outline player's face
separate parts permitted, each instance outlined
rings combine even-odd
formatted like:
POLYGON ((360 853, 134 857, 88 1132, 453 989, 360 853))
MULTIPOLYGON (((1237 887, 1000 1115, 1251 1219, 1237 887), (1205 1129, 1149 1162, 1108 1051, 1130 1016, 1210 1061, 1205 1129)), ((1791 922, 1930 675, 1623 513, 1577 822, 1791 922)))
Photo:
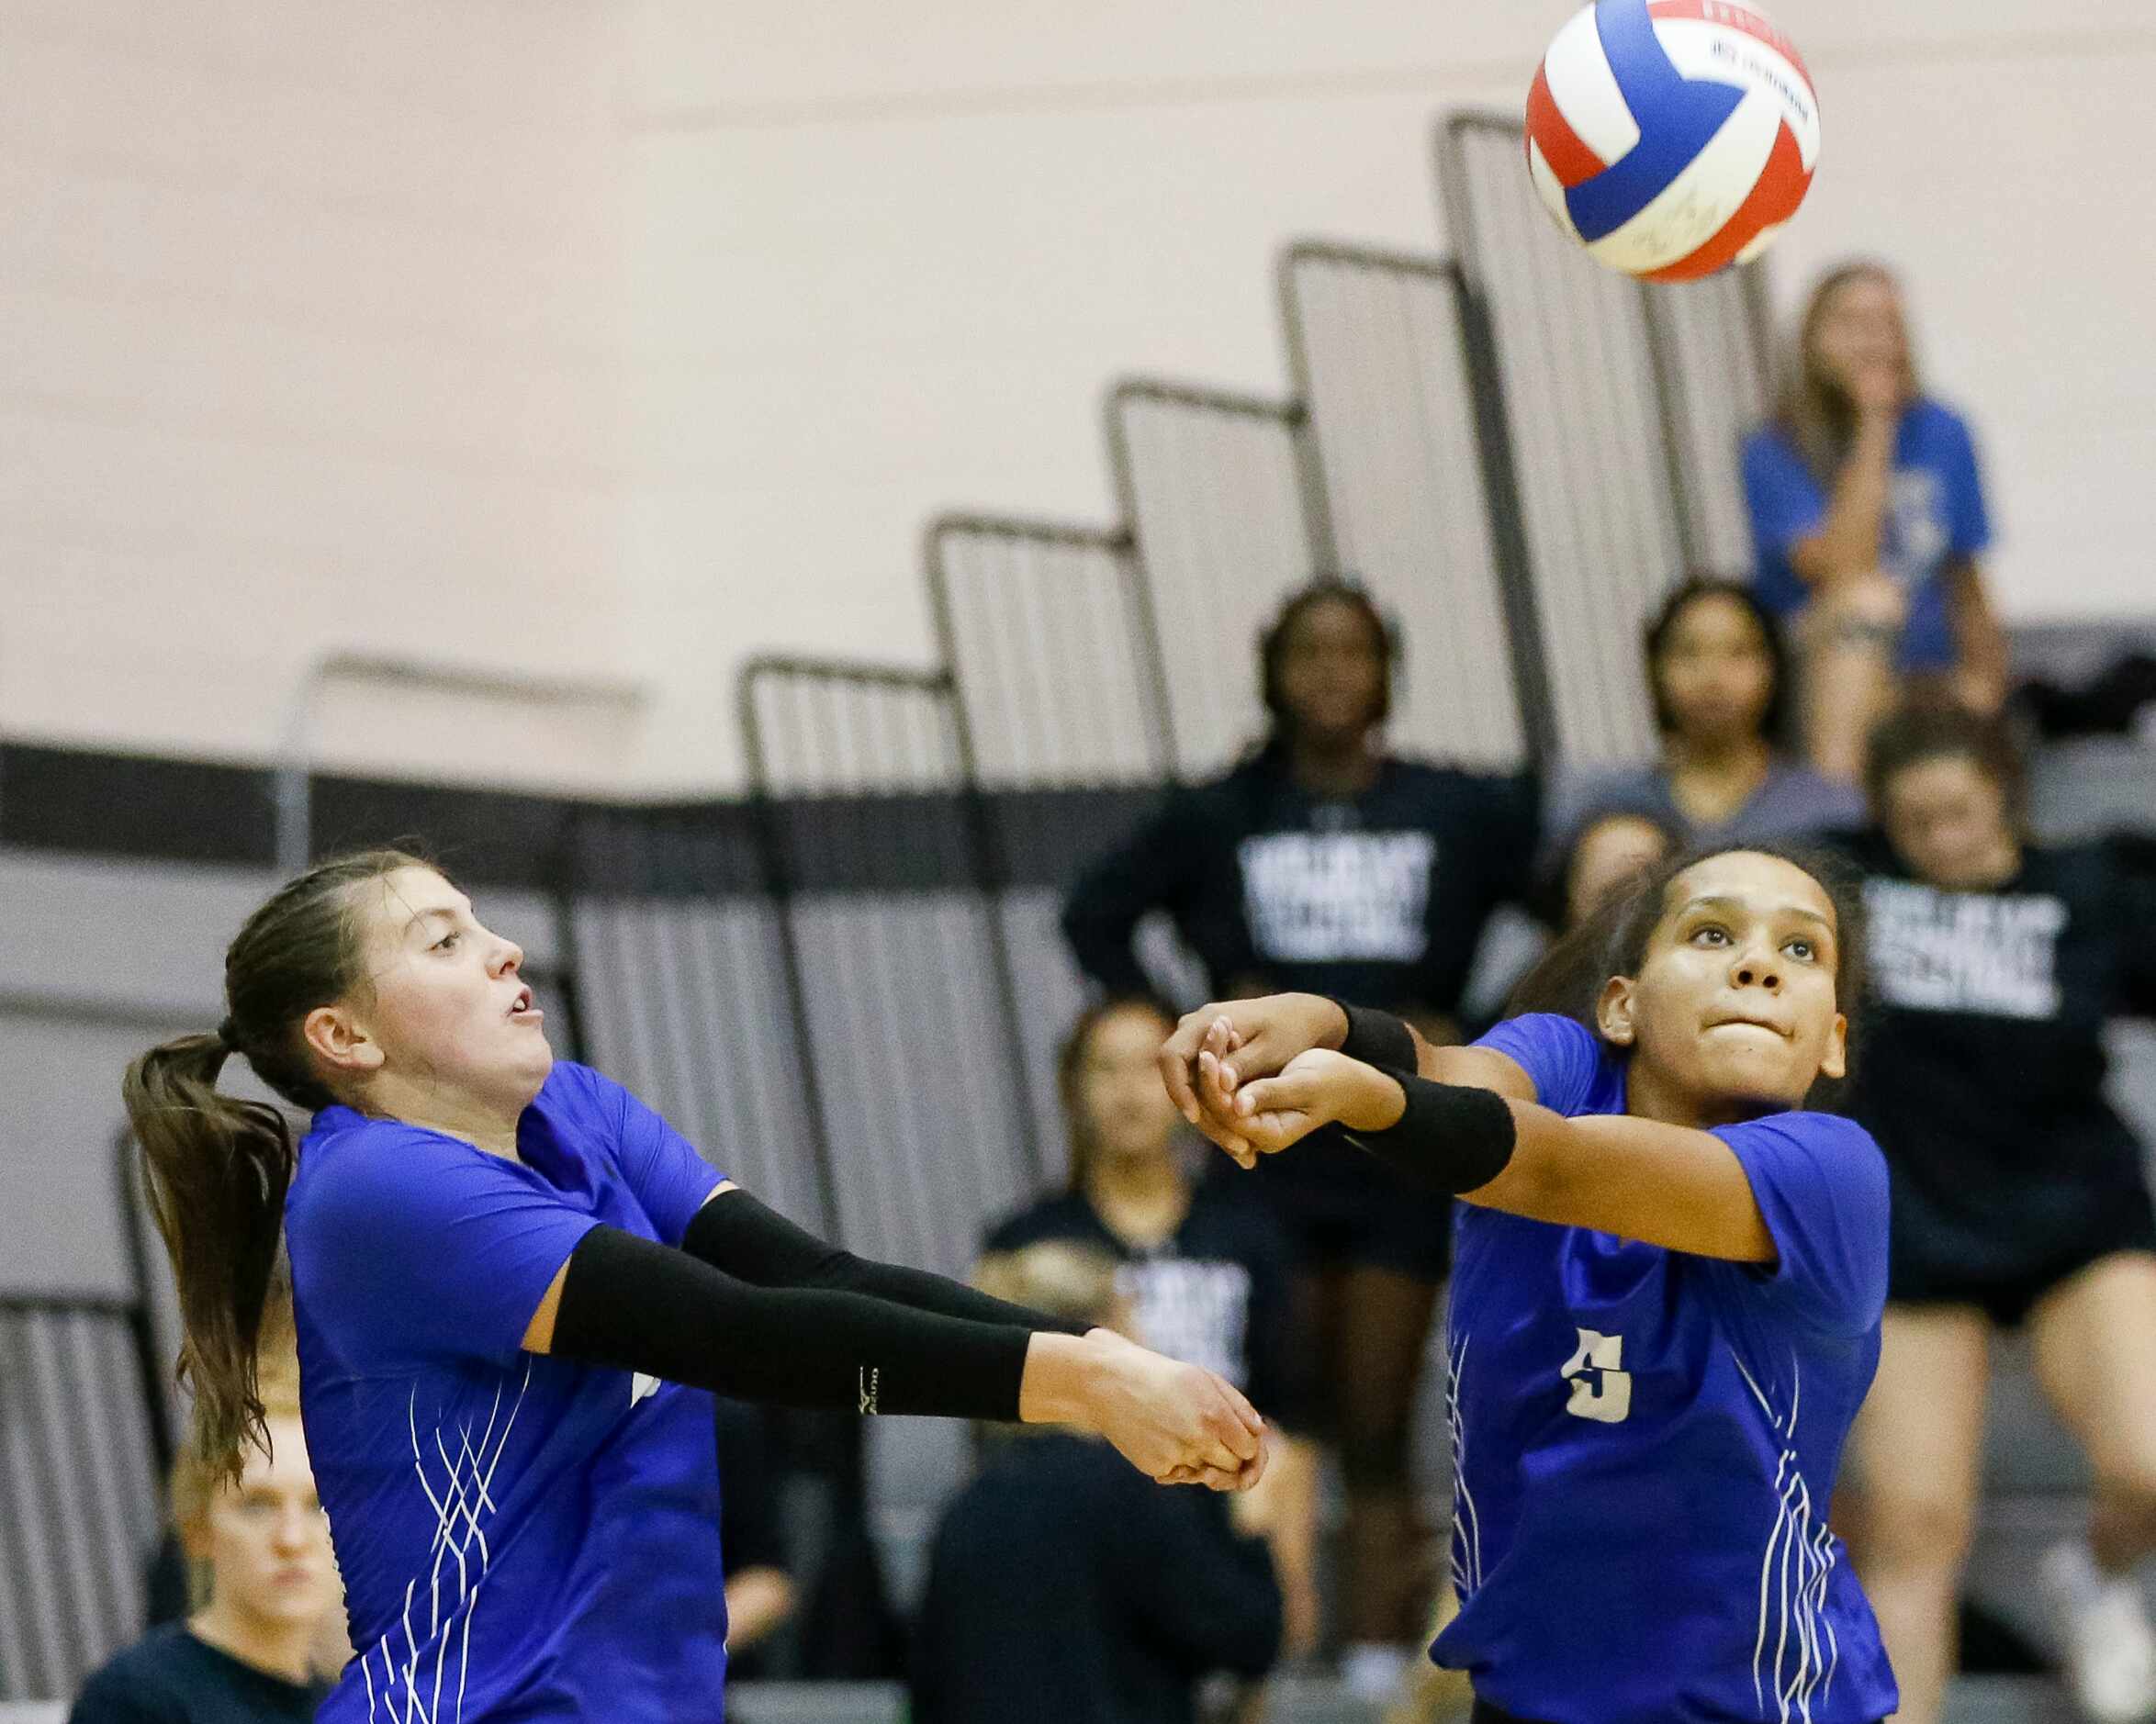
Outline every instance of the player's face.
POLYGON ((1821 370, 1847 387, 1865 370, 1887 367, 1900 375, 1908 365, 1907 340, 1899 292, 1892 281, 1882 275, 1867 273, 1855 275, 1836 287, 1820 308, 1814 333, 1814 354, 1821 370))
POLYGON ((540 1012, 520 973, 523 954, 515 943, 493 933, 476 919, 470 901, 444 877, 425 868, 407 868, 359 890, 365 931, 368 983, 357 1008, 387 1070, 409 1087, 415 1083, 453 1092, 455 1098, 495 1112, 518 1113, 539 1091, 554 1059, 540 1012))
POLYGON ((1656 668, 1665 701, 1679 736, 1701 743, 1758 735, 1773 690, 1773 664, 1757 618, 1737 599, 1712 594, 1687 605, 1666 633, 1656 668))
POLYGON ((1386 670, 1382 648, 1367 615, 1355 604, 1331 599, 1309 603, 1297 615, 1279 648, 1278 681, 1284 701, 1298 733, 1314 738, 1353 738, 1367 731, 1378 710, 1386 670))
POLYGON ((1634 1049, 1633 1071, 1661 1093, 1685 1098, 1704 1117, 1756 1104, 1787 1107, 1799 1104, 1819 1077, 1843 1073, 1847 1024, 1836 1002, 1837 919, 1831 897, 1809 873, 1780 857, 1733 851, 1708 858, 1684 871, 1671 883, 1637 978, 1612 980, 1600 1001, 1602 1029, 1611 1041, 1634 1049))
POLYGON ((190 1554, 211 1568, 213 1597, 219 1607, 265 1628, 317 1623, 337 1599, 338 1588, 327 1524, 317 1495, 301 1423, 294 1416, 269 1419, 270 1457, 249 1445, 240 1483, 218 1489, 200 1523, 185 1530, 190 1554))
POLYGON ((2011 876, 2018 865, 2019 853, 2003 788, 1972 759, 1965 756, 1945 756, 1916 761, 1893 774, 1883 788, 1878 814, 1892 845, 1912 872, 1930 884, 1949 890, 1971 890, 1996 886, 2011 876))
POLYGON ((1133 1007, 1110 1012, 1095 1026, 1078 1067, 1076 1095, 1096 1154, 1110 1159, 1151 1159, 1170 1155, 1179 1116, 1161 1080, 1157 1058, 1162 1044, 1174 1026, 1150 1008, 1133 1007))
POLYGON ((1566 876, 1566 925, 1577 927, 1635 876, 1664 859, 1669 843, 1666 835, 1654 823, 1633 815, 1612 814, 1590 823, 1575 842, 1566 876))

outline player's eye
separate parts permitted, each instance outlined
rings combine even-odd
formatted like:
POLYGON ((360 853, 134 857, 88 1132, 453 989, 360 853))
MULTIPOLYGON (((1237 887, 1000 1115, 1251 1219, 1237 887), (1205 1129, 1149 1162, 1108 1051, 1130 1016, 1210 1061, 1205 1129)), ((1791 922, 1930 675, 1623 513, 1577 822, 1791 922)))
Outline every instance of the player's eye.
POLYGON ((1695 929, 1690 937, 1693 945, 1713 947, 1724 946, 1731 942, 1727 930, 1718 924, 1709 924, 1695 929))
POLYGON ((436 942, 431 949, 441 951, 451 949, 461 937, 461 933, 454 931, 436 942))
POLYGON ((1802 961, 1809 963, 1816 961, 1819 955, 1817 944, 1808 937, 1797 936, 1785 943, 1783 950, 1802 961))

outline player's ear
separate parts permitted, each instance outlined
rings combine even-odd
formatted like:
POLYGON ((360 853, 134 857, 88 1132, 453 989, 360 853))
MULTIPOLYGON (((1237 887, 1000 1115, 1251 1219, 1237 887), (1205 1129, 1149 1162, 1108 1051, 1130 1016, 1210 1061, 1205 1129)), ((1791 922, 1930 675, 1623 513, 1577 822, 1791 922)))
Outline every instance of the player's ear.
POLYGON ((1846 1075, 1847 1068, 1847 1022, 1846 1014, 1836 1013, 1820 1062, 1820 1074, 1830 1080, 1840 1080, 1846 1075))
POLYGON ((1635 1010, 1636 988, 1632 979, 1619 976, 1609 979, 1597 1003, 1597 1024, 1603 1039, 1614 1046, 1629 1048, 1636 1040, 1635 1010))
POLYGON ((314 1008, 303 1022, 303 1036, 316 1060, 331 1076, 363 1076, 380 1069, 386 1055, 355 1012, 341 1002, 314 1008))

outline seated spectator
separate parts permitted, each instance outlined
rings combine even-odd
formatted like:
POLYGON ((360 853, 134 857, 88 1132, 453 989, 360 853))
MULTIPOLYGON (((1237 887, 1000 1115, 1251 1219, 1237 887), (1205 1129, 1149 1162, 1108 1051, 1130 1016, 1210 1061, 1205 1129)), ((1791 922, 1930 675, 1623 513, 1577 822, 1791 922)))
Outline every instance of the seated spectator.
POLYGON ((330 1688, 316 1668, 317 1647, 341 1599, 327 1528, 316 1492, 296 1401, 275 1399, 266 1422, 267 1453, 250 1446, 238 1481, 215 1478, 198 1455, 185 1453, 175 1467, 172 1488, 173 1513, 187 1556, 207 1577, 203 1602, 187 1618, 158 1627, 89 1676, 70 1715, 70 1724, 251 1724, 310 1719, 330 1688))
POLYGON ((1874 1001, 1850 1109, 1874 1131, 1892 1171, 1892 1258, 1880 1369, 1851 1437, 1853 1547, 1902 1689, 1902 1720, 1934 1724, 1955 1662, 1955 1606, 1978 1492, 1991 1336, 2004 1328, 2026 1330, 2039 1387, 2093 1464, 2096 1495, 2088 1542, 2059 1546, 2042 1562, 2082 1703, 2097 1718, 2144 1718, 2156 1709, 2156 1648, 2131 1572, 2156 1544, 2156 1221, 2143 1173, 2143 1147, 2104 1096, 2105 1019, 2156 1009, 2156 881, 2129 874, 2106 845, 2038 845, 2020 828, 2022 767, 2001 723, 1944 707, 1898 713, 1874 737, 1869 781, 1878 830, 1854 845, 1865 874, 1874 1001))
POLYGON ((1897 679, 1911 679, 1978 711, 1995 711, 2006 694, 2007 650, 1977 561, 1990 541, 1989 518, 1971 433, 1960 417, 1921 390, 1898 283, 1881 264, 1855 263, 1828 272, 1814 287, 1802 321, 1794 362, 1770 421, 1747 439, 1742 460, 1761 599, 1795 629, 1802 667, 1804 722, 1813 760, 1825 775, 1853 785, 1861 777, 1867 733, 1897 700, 1897 679))
POLYGON ((727 1618, 727 1683, 756 1680, 766 1674, 757 1649, 792 1618, 797 1608, 796 1592, 786 1557, 780 1497, 780 1480, 772 1450, 769 1410, 760 1405, 715 1395, 715 1440, 720 1480, 721 1550, 727 1618))
MULTIPOLYGON (((986 1237, 983 1280, 996 1276, 1002 1256, 1052 1240, 1106 1253, 1117 1264, 1116 1287, 1145 1344, 1172 1357, 1205 1365, 1241 1387, 1276 1431, 1307 1431, 1306 1346, 1296 1319, 1290 1245, 1269 1207, 1220 1156, 1207 1157, 1196 1175, 1182 1152, 1183 1124, 1160 1079, 1156 1054, 1175 1025, 1167 1010, 1147 1000, 1123 1000, 1098 1005, 1083 1013, 1063 1043, 1057 1076, 1072 1157, 1070 1187, 1002 1221, 986 1237)), ((1310 1444, 1291 1438, 1269 1459, 1268 1476, 1283 1505, 1273 1549, 1286 1599, 1287 1657, 1305 1656, 1317 1646, 1320 1617, 1316 1575, 1316 1466, 1310 1444)))
MULTIPOLYGON (((174 1480, 174 1506, 151 1558, 145 1582, 145 1626, 151 1628, 185 1619, 206 1601, 207 1571, 192 1558, 177 1511, 180 1490, 195 1488, 185 1461, 174 1480)), ((257 1332, 257 1392, 265 1406, 297 1410, 299 1404, 299 1373, 288 1261, 280 1251, 273 1269, 257 1332)), ((313 1674, 331 1682, 351 1657, 339 1583, 331 1606, 323 1611, 310 1662, 313 1674)))
POLYGON ((1600 777, 1554 800, 1547 829, 1572 854, 1584 823, 1604 813, 1620 812, 1646 816, 1675 834, 1681 847, 1727 845, 1799 837, 1861 823, 1864 804, 1857 789, 1829 780, 1780 749, 1789 669, 1780 630, 1757 594, 1741 582, 1694 577, 1674 588, 1644 630, 1644 667, 1663 755, 1656 765, 1600 777))
MULTIPOLYGON (((1258 680, 1272 728, 1260 745, 1223 778, 1173 792, 1135 834, 1088 868, 1067 901, 1062 926, 1079 967, 1110 997, 1160 992, 1136 956, 1133 935, 1149 912, 1166 912, 1203 968, 1211 998, 1302 989, 1407 1014, 1436 1040, 1456 1039, 1456 1020, 1477 946, 1494 911, 1532 884, 1522 859, 1534 855, 1534 794, 1522 780, 1463 772, 1391 755, 1382 745, 1398 646, 1392 629, 1363 588, 1323 579, 1291 595, 1259 642, 1258 680)), ((1334 1410, 1348 1503, 1343 1565, 1344 1674, 1359 1693, 1382 1695, 1420 1651, 1434 1562, 1409 1481, 1409 1434, 1451 1237, 1450 1204, 1409 1189, 1342 1142, 1263 1160, 1247 1181, 1269 1202, 1296 1243, 1316 1325, 1322 1404, 1334 1410)))
MULTIPOLYGON (((1263 1536, 1273 1478, 1230 1498, 1193 1489, 1162 1490, 1135 1472, 1102 1441, 1050 1426, 1000 1427, 977 1477, 952 1499, 936 1537, 913 1658, 913 1720, 928 1724, 1193 1724, 1200 1679, 1221 1669, 1254 1679, 1273 1664, 1282 1634, 1281 1595, 1263 1536)), ((994 1290, 1024 1296, 1032 1307, 1076 1321, 1114 1324, 1125 1317, 1115 1293, 1116 1265, 1106 1255, 1051 1241, 999 1259, 994 1290)))
POLYGON ((1578 827, 1554 880, 1554 924, 1562 931, 1577 927, 1634 879, 1681 847, 1675 829, 1650 815, 1619 810, 1591 816, 1578 827))

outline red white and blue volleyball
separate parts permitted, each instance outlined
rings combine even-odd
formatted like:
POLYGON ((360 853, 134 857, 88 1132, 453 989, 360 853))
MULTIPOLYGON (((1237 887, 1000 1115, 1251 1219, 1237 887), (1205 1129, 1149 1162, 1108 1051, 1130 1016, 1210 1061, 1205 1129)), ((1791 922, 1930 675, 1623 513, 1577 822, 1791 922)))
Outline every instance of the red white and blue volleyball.
POLYGON ((1792 43, 1759 12, 1724 0, 1600 0, 1577 13, 1556 35, 1535 75, 1527 104, 1526 138, 1530 170, 1542 199, 1560 226, 1599 263, 1629 274, 1659 281, 1690 280, 1757 256, 1797 210, 1811 185, 1820 144, 1818 106, 1812 82, 1792 43))

